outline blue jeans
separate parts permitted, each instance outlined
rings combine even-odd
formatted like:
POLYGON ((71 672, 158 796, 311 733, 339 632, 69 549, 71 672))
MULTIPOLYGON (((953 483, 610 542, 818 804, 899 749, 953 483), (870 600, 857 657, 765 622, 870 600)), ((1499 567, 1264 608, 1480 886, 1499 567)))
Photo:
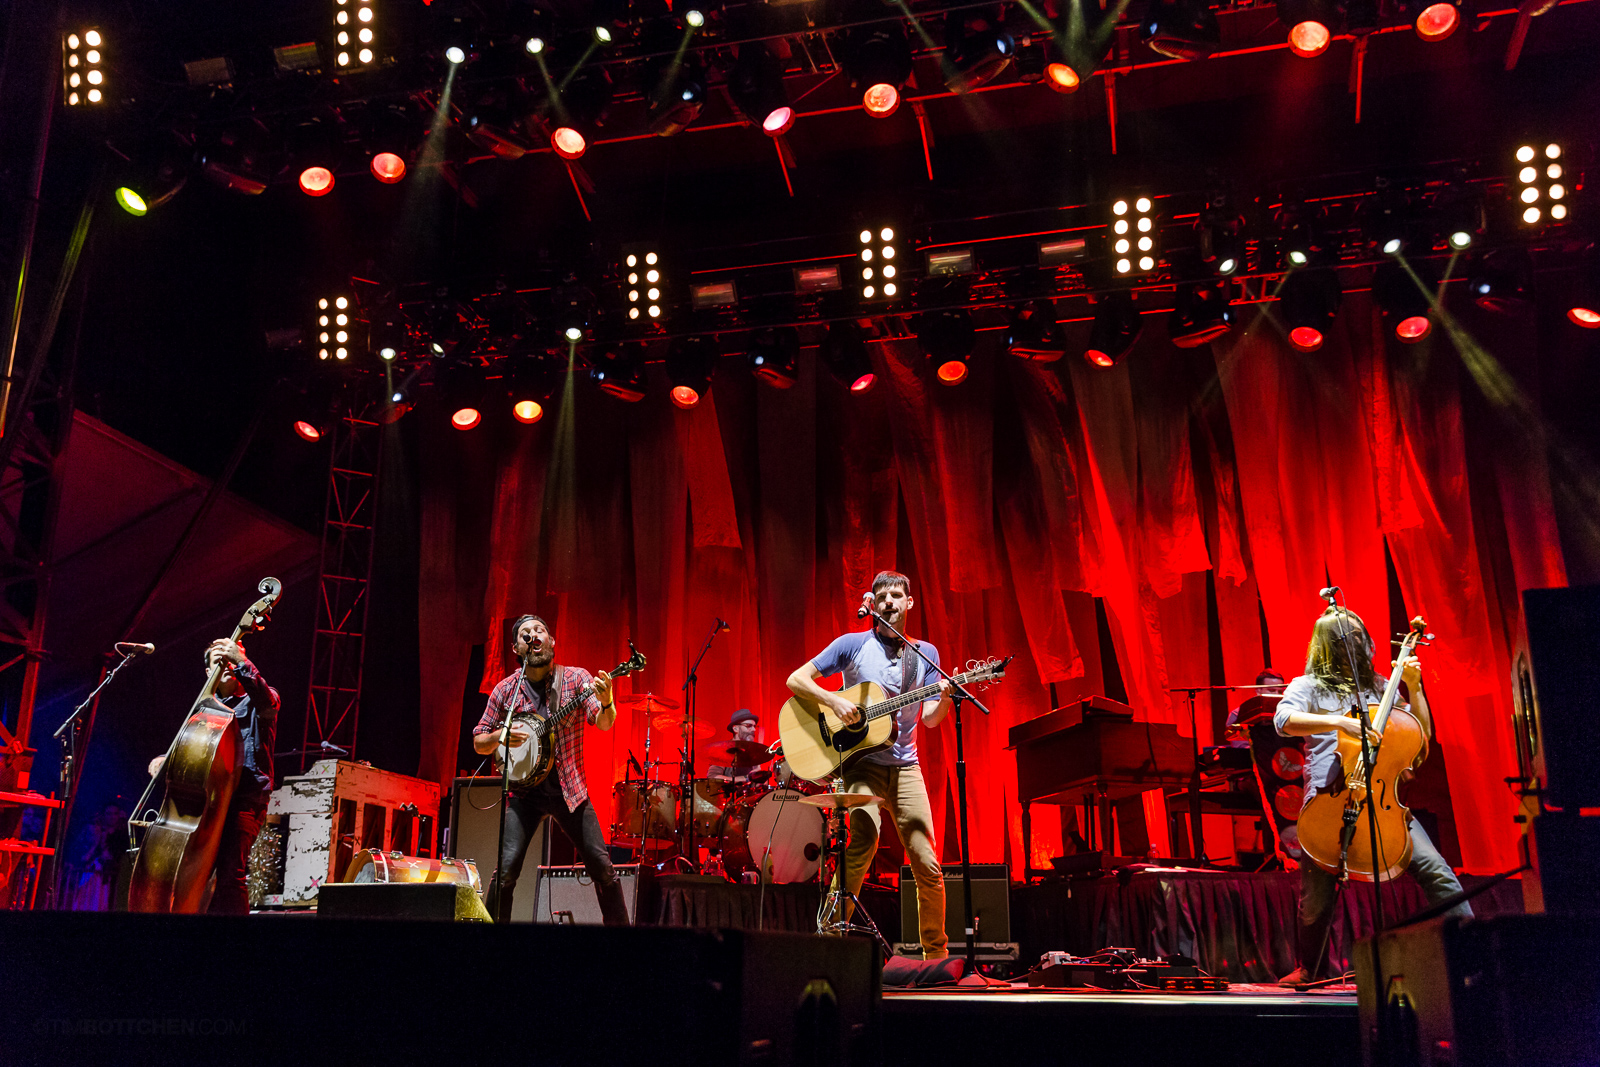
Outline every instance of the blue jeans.
MULTIPOLYGON (((1331 924, 1338 883, 1334 876, 1307 860, 1302 865, 1300 879, 1300 923, 1297 949, 1299 964, 1314 976, 1327 955, 1326 944, 1331 924)), ((1461 885, 1448 863, 1440 854, 1420 824, 1413 818, 1409 831, 1412 847, 1412 858, 1407 869, 1418 882, 1430 904, 1461 890, 1461 885)), ((1445 914, 1449 917, 1472 918, 1470 904, 1463 902, 1445 914)))

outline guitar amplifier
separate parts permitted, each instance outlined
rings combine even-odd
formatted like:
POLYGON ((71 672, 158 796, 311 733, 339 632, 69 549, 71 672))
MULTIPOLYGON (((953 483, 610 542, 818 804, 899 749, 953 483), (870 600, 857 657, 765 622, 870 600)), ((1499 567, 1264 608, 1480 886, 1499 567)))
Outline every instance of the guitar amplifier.
MULTIPOLYGON (((501 781, 499 776, 456 777, 451 793, 450 825, 447 834, 445 854, 453 858, 471 860, 476 864, 485 894, 492 882, 497 866, 495 855, 499 832, 501 781)), ((530 843, 519 872, 517 885, 513 897, 510 922, 533 922, 536 873, 548 859, 548 839, 552 832, 550 819, 542 819, 530 843)))
MULTIPOLYGON (((976 941, 993 945, 1011 942, 1009 915, 1009 870, 1006 864, 970 864, 973 895, 973 915, 976 926, 976 941)), ((963 881, 959 864, 942 867, 945 890, 945 929, 952 947, 958 941, 965 943, 963 881)), ((920 943, 920 935, 915 881, 909 866, 901 866, 900 878, 901 943, 920 943)))
MULTIPOLYGON (((532 919, 535 923, 597 925, 603 922, 596 889, 584 866, 580 864, 571 866, 542 866, 538 868, 532 919)), ((640 864, 615 865, 618 879, 622 887, 630 923, 636 923, 640 893, 640 864)))

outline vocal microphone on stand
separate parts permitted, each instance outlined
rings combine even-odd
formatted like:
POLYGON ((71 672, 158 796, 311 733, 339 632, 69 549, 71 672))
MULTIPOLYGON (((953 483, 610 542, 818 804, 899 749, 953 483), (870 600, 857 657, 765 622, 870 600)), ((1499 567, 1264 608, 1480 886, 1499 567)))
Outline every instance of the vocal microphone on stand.
POLYGON ((115 647, 126 656, 138 653, 149 655, 154 653, 155 647, 153 643, 116 642, 115 647))
POLYGON ((858 619, 865 619, 872 614, 873 601, 873 597, 871 593, 863 593, 862 602, 858 609, 857 616, 858 619))
POLYGON ((1331 604, 1335 603, 1336 595, 1343 591, 1337 586, 1330 586, 1319 591, 1319 598, 1326 600, 1331 604))

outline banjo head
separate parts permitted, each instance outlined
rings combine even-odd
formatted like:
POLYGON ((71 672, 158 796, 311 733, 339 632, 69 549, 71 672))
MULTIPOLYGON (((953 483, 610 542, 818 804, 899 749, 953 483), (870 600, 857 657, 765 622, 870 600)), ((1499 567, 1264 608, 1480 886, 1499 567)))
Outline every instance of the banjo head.
POLYGON ((513 728, 521 728, 529 734, 521 743, 510 746, 509 782, 513 788, 532 785, 532 777, 540 764, 542 753, 542 740, 536 728, 539 720, 527 715, 515 715, 511 721, 513 728))

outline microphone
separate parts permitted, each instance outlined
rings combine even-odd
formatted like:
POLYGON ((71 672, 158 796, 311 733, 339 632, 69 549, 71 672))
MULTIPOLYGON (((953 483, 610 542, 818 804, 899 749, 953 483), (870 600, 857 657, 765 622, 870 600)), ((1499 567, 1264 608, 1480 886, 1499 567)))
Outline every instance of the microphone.
POLYGON ((115 646, 119 651, 125 650, 124 654, 129 655, 136 653, 142 653, 148 655, 153 654, 155 650, 153 643, 145 643, 117 642, 115 646))
POLYGON ((1336 586, 1330 586, 1319 591, 1319 598, 1330 601, 1332 603, 1337 594, 1342 591, 1340 587, 1336 586))
POLYGON ((727 622, 719 617, 717 620, 717 632, 724 633, 731 632, 731 625, 727 622))
POLYGON ((871 593, 863 593, 862 602, 857 612, 857 619, 865 619, 872 613, 873 603, 873 597, 871 593))

